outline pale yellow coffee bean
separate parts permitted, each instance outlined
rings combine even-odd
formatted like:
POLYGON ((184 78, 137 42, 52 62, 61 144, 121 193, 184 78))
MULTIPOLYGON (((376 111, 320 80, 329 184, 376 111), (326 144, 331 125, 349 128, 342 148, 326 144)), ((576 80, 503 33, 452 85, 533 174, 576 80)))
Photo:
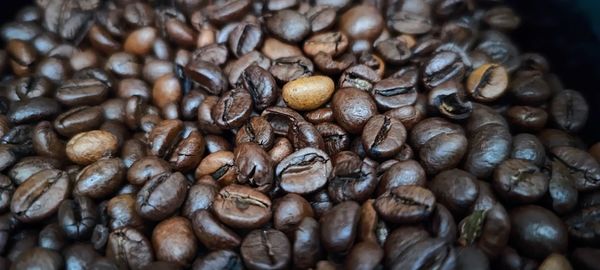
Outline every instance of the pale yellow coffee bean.
POLYGON ((566 257, 560 254, 554 253, 550 255, 549 255, 542 263, 538 269, 541 270, 571 270, 573 269, 566 257))
POLYGON ((288 106, 294 109, 303 111, 317 109, 328 101, 331 97, 334 91, 335 86, 333 81, 329 77, 323 76, 310 76, 296 79, 285 84, 282 91, 282 95, 284 100, 288 106))

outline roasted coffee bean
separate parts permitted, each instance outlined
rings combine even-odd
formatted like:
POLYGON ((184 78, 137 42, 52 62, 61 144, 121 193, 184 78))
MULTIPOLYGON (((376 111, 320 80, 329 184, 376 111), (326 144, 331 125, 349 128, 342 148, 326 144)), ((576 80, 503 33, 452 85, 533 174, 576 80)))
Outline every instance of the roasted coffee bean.
POLYGON ((107 257, 113 259, 120 268, 141 269, 150 264, 154 259, 152 246, 149 240, 140 232, 131 228, 122 228, 111 232, 107 245, 106 254, 107 257))
POLYGON ((188 136, 182 139, 172 152, 171 156, 169 161, 172 167, 176 170, 185 171, 189 171, 196 168, 199 163, 204 155, 205 145, 205 141, 203 136, 200 132, 196 131, 192 131, 188 136))
POLYGON ((294 44, 286 43, 275 38, 270 37, 266 37, 260 50, 264 55, 273 60, 284 57, 303 56, 302 49, 294 44))
POLYGON ((170 18, 165 21, 164 28, 165 26, 166 35, 170 41, 182 47, 187 48, 193 48, 196 44, 196 32, 192 28, 187 25, 185 21, 177 18, 170 18))
POLYGON ((248 142, 253 142, 257 144, 261 147, 266 150, 270 149, 274 142, 275 138, 273 130, 269 122, 263 117, 254 116, 250 120, 250 121, 240 128, 235 138, 236 144, 240 144, 248 142))
POLYGON ((573 181, 567 167, 559 161, 553 161, 552 165, 548 191, 552 202, 552 206, 555 212, 562 214, 569 212, 576 206, 579 196, 578 192, 573 181))
POLYGON ((61 255, 56 251, 39 247, 33 247, 30 249, 25 251, 13 261, 10 269, 45 269, 54 270, 63 269, 64 261, 61 255))
POLYGON ((542 259, 554 252, 562 253, 566 251, 567 247, 568 235, 566 226, 554 213, 541 207, 532 205, 515 208, 511 210, 510 214, 511 226, 511 241, 516 249, 522 254, 538 259, 542 259))
POLYGON ((216 197, 212 208, 217 217, 225 224, 234 228, 256 228, 260 227, 270 220, 272 215, 271 206, 271 201, 269 197, 250 187, 233 184, 221 189, 216 197))
POLYGON ((377 185, 377 179, 375 167, 372 161, 368 160, 361 161, 361 158, 356 154, 349 151, 344 151, 334 155, 333 168, 333 173, 332 178, 328 184, 328 192, 331 199, 335 202, 340 202, 350 200, 361 202, 367 199, 373 192, 377 185))
POLYGON ((278 87, 276 82, 273 77, 268 71, 257 65, 251 65, 242 72, 241 77, 242 83, 244 87, 250 94, 254 103, 254 107, 259 110, 263 110, 274 103, 278 96, 278 87))
POLYGON ((98 219, 98 216, 96 206, 91 198, 78 196, 71 200, 66 200, 61 203, 58 212, 58 216, 59 224, 66 236, 72 239, 86 239, 90 237, 98 219))
POLYGON ((299 268, 306 267, 311 267, 315 265, 320 256, 322 249, 320 242, 319 223, 311 217, 304 217, 298 225, 297 229, 294 231, 292 249, 292 260, 294 265, 299 268))
POLYGON ((128 227, 139 229, 144 228, 144 221, 141 217, 136 210, 135 205, 136 203, 134 194, 121 194, 123 195, 118 195, 110 199, 107 204, 106 207, 107 214, 110 219, 107 226, 114 230, 121 228, 128 227))
POLYGON ((92 163, 103 157, 111 156, 117 152, 117 138, 109 132, 100 130, 91 131, 80 133, 71 138, 66 145, 66 153, 70 160, 81 165, 87 165, 92 163))
POLYGON ((175 120, 164 120, 159 123, 152 130, 148 136, 149 145, 151 154, 162 158, 168 156, 174 149, 181 138, 181 134, 183 131, 183 122, 177 119, 175 120))
POLYGON ((278 164, 275 170, 275 174, 283 191, 304 194, 310 193, 317 190, 326 184, 332 172, 332 163, 327 154, 320 150, 313 148, 303 148, 289 155, 278 164))
POLYGON ((15 187, 9 178, 3 175, 0 175, 0 212, 6 212, 10 207, 11 202, 11 198, 15 190, 15 187))
POLYGON ((185 197, 180 195, 186 193, 188 189, 188 184, 184 175, 179 172, 174 173, 165 173, 158 175, 147 181, 137 194, 136 201, 136 211, 144 218, 151 220, 161 220, 170 215, 183 204, 185 197))
POLYGON ((192 214, 192 220, 194 232, 202 244, 212 250, 229 249, 235 249, 241 244, 241 238, 236 233, 219 222, 219 220, 206 210, 199 210, 192 214))
POLYGON ((266 230, 255 230, 250 232, 243 241, 240 250, 240 252, 246 266, 250 269, 286 269, 291 260, 291 245, 285 234, 277 230, 271 229, 266 230))
POLYGON ((548 119, 548 115, 546 111, 540 108, 528 106, 514 106, 509 108, 506 112, 507 121, 511 124, 521 129, 528 130, 536 131, 541 129, 545 127, 548 119))
MULTIPOLYGON (((323 139, 324 143, 324 150, 329 156, 333 156, 341 151, 348 150, 350 146, 351 141, 350 136, 344 129, 337 125, 332 123, 325 122, 315 126, 320 135, 323 139)), ((330 109, 330 116, 333 116, 330 109)))
POLYGON ((252 142, 242 143, 237 146, 234 151, 234 163, 237 170, 237 183, 248 184, 253 187, 262 192, 266 192, 271 189, 273 182, 274 167, 266 151, 257 144, 252 142))
POLYGON ((373 269, 381 266, 380 264, 383 259, 384 253, 383 248, 376 243, 366 241, 355 244, 348 255, 346 260, 344 264, 346 269, 373 269))
POLYGON ((393 109, 415 104, 418 95, 415 82, 408 80, 389 78, 380 81, 375 85, 371 91, 372 96, 380 109, 385 110, 393 109))
POLYGON ((199 84, 202 89, 212 94, 218 95, 226 90, 228 86, 228 83, 224 75, 219 66, 213 63, 209 62, 199 59, 195 59, 188 64, 185 69, 186 74, 193 80, 199 84))
POLYGON ((195 171, 195 175, 197 179, 205 175, 209 175, 220 184, 224 186, 231 184, 236 179, 237 175, 236 170, 234 166, 234 153, 226 150, 222 150, 210 154, 205 157, 200 163, 195 171))
POLYGON ((197 244, 192 227, 191 222, 185 218, 176 216, 167 219, 157 224, 152 233, 152 245, 156 255, 156 259, 175 263, 181 266, 188 265, 192 262, 197 250, 197 244))
POLYGON ((433 19, 431 15, 431 5, 430 3, 411 0, 397 6, 397 10, 391 6, 387 13, 393 15, 388 18, 388 25, 396 31, 408 34, 424 34, 430 31, 433 26, 433 19))
POLYGON ((548 190, 548 178, 533 164, 528 161, 516 159, 508 159, 503 162, 495 169, 493 182, 495 190, 497 191, 499 195, 508 201, 519 203, 531 203, 536 201, 544 195, 545 195, 548 190))
POLYGON ((557 160, 561 162, 568 167, 576 187, 578 191, 588 191, 597 188, 600 183, 600 164, 589 154, 583 150, 567 146, 562 146, 560 147, 556 147, 551 150, 551 153, 555 156, 557 160))
POLYGON ((13 194, 11 202, 11 212, 15 214, 18 219, 23 222, 33 222, 41 220, 54 214, 58 209, 61 202, 67 198, 70 191, 70 182, 65 171, 54 169, 45 169, 33 175, 20 185, 16 189, 13 194))
POLYGON ((249 118, 253 108, 252 101, 252 97, 248 91, 242 88, 237 88, 224 93, 212 109, 211 115, 215 122, 215 124, 221 128, 238 128, 244 124, 249 118))
POLYGON ((29 157, 25 157, 15 164, 13 166, 8 172, 8 175, 14 184, 19 185, 26 181, 30 177, 34 174, 46 169, 61 169, 61 161, 53 158, 44 157, 36 156, 31 156, 29 157))
POLYGON ((428 87, 433 88, 449 80, 461 80, 465 74, 465 65, 458 54, 448 51, 443 51, 436 54, 426 62, 422 73, 424 84, 428 87))
POLYGON ((236 60, 228 63, 224 70, 225 74, 229 74, 228 79, 230 85, 238 85, 241 75, 245 69, 252 65, 256 64, 262 68, 268 70, 271 64, 271 60, 267 57, 259 52, 255 51, 252 51, 240 57, 236 60))
POLYGON ((152 93, 153 102, 156 106, 160 108, 164 108, 167 104, 180 102, 182 95, 182 87, 177 77, 172 74, 167 74, 157 79, 153 86, 152 93))
POLYGON ((78 195, 87 196, 94 198, 103 198, 115 192, 122 183, 125 177, 125 169, 121 159, 115 158, 110 158, 106 159, 101 159, 83 168, 77 175, 77 177, 73 192, 78 195))
POLYGON ((310 59, 303 56, 292 56, 288 57, 283 57, 275 59, 269 69, 269 71, 278 81, 283 82, 288 82, 296 80, 303 77, 307 77, 312 75, 314 70, 314 66, 310 59))
POLYGON ((273 223, 275 228, 285 233, 290 233, 295 231, 301 224, 304 220, 304 218, 313 218, 313 211, 308 201, 302 197, 296 194, 290 193, 275 201, 273 208, 273 223))
POLYGON ((502 65, 488 64, 484 64, 473 71, 469 76, 467 80, 467 90, 471 96, 476 100, 485 102, 494 101, 503 95, 508 86, 508 75, 506 70, 502 65))
POLYGON ((306 16, 309 21, 310 27, 313 33, 317 33, 326 30, 334 25, 336 20, 336 8, 326 5, 317 5, 312 7, 306 12, 306 16))
POLYGON ((356 58, 352 53, 347 53, 335 58, 331 55, 324 52, 318 52, 313 58, 314 63, 320 71, 328 75, 337 75, 341 73, 348 68, 356 63, 356 58))
POLYGON ((242 22, 232 29, 232 32, 229 34, 228 43, 230 49, 237 58, 259 48, 263 40, 264 35, 260 27, 260 26, 250 23, 242 22))
POLYGON ((551 95, 551 91, 548 84, 544 79, 541 73, 534 71, 523 71, 515 74, 512 79, 509 88, 510 93, 516 98, 518 102, 524 105, 536 105, 545 102, 551 95))
POLYGON ((588 118, 589 107, 585 98, 578 92, 571 90, 565 90, 556 94, 553 98, 550 104, 550 114, 554 122, 562 129, 568 132, 576 132, 582 129, 588 118))
POLYGON ((268 152, 269 155, 272 161, 276 164, 280 162, 286 157, 291 154, 294 150, 292 143, 286 138, 284 137, 280 137, 276 139, 275 140, 275 141, 272 148, 268 152))
POLYGON ((374 116, 365 124, 362 135, 362 143, 368 155, 375 158, 384 158, 396 155, 400 150, 406 139, 406 130, 400 121, 383 115, 374 116))
POLYGON ((424 186, 426 182, 426 177, 425 172, 422 166, 417 162, 413 160, 407 160, 405 161, 397 162, 387 169, 380 177, 377 190, 377 194, 380 195, 384 193, 385 191, 394 189, 395 187, 402 186, 424 186))
POLYGON ((52 99, 44 97, 37 97, 34 98, 16 102, 12 104, 10 109, 6 115, 11 122, 15 124, 29 123, 52 118, 58 114, 60 105, 59 106, 58 102, 52 99))
POLYGON ((63 249, 67 242, 66 236, 64 232, 58 223, 50 223, 41 230, 38 237, 38 246, 44 248, 52 250, 59 251, 63 249))
POLYGON ((266 26, 270 33, 283 40, 291 43, 295 43, 303 40, 309 33, 311 29, 308 19, 301 14, 293 10, 285 9, 274 13, 274 14, 266 19, 266 26))
POLYGON ((340 29, 346 33, 351 39, 356 40, 362 39, 373 40, 379 36, 384 26, 384 20, 381 14, 374 6, 368 5, 357 5, 345 12, 340 18, 340 29))
POLYGON ((286 107, 273 106, 265 109, 261 115, 267 119, 271 124, 273 128, 275 133, 279 135, 287 135, 290 129, 290 125, 296 122, 303 122, 304 120, 302 116, 297 112, 293 110, 286 107))
POLYGON ((412 53, 409 46, 404 39, 397 38, 392 38, 381 41, 374 46, 376 50, 379 53, 385 62, 394 65, 398 65, 406 63, 412 56, 412 53))
POLYGON ((451 170, 443 171, 436 175, 428 185, 430 189, 436 197, 436 201, 448 208, 453 213, 457 214, 458 216, 463 215, 469 211, 475 203, 479 195, 479 186, 475 177, 467 172, 457 169, 453 169, 451 170))
POLYGON ((355 239, 357 232, 360 214, 360 207, 355 201, 345 201, 347 202, 342 202, 330 209, 322 216, 319 222, 320 226, 321 242, 326 250, 333 252, 341 252, 348 251, 351 247, 355 239))
POLYGON ((192 266, 192 269, 197 270, 201 270, 218 269, 222 270, 226 269, 239 270, 244 269, 244 266, 242 260, 237 253, 227 250, 219 250, 208 253, 206 256, 197 258, 192 266))
POLYGON ((309 147, 320 149, 324 148, 324 141, 317 129, 313 125, 308 122, 304 121, 300 121, 298 122, 292 122, 288 131, 287 137, 291 142, 295 149, 299 149, 309 147))
POLYGON ((303 49, 304 53, 310 57, 316 56, 319 52, 323 52, 333 56, 337 56, 345 52, 348 47, 349 41, 348 37, 344 33, 340 32, 325 32, 317 34, 310 37, 304 42, 303 49))
POLYGON ((335 92, 331 101, 334 117, 338 124, 347 131, 353 134, 360 133, 363 129, 364 126, 371 117, 377 113, 376 104, 368 93, 356 88, 342 88, 335 92))
POLYGON ((71 137, 79 133, 95 129, 101 125, 104 119, 102 108, 99 106, 87 107, 89 106, 80 106, 82 107, 77 107, 58 115, 54 121, 54 127, 57 132, 64 136, 71 137))
POLYGON ((376 199, 374 206, 383 219, 395 223, 412 223, 424 220, 430 215, 434 209, 436 199, 431 191, 418 186, 399 186, 384 193, 376 199))
POLYGON ((355 65, 348 68, 343 72, 339 80, 340 87, 357 88, 369 92, 380 79, 379 74, 368 66, 361 64, 355 65))
POLYGON ((144 157, 134 162, 128 170, 127 173, 127 179, 131 184, 138 185, 142 185, 155 176, 170 171, 171 169, 168 163, 162 159, 152 156, 147 156, 149 157, 144 157))

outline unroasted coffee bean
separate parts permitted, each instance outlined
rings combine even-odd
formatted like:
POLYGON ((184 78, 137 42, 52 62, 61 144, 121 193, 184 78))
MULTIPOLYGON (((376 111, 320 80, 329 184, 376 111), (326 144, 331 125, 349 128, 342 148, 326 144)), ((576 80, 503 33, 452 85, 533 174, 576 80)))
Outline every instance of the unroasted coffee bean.
POLYGON ((125 177, 125 169, 122 163, 122 160, 117 158, 111 158, 107 159, 101 159, 85 167, 78 173, 73 192, 78 195, 87 196, 94 198, 102 198, 114 193, 122 183, 125 177))
POLYGON ((191 222, 185 218, 176 216, 163 221, 157 225, 152 233, 152 245, 156 255, 156 259, 164 261, 173 262, 181 266, 189 265, 192 262, 197 250, 197 245, 191 222))
POLYGON ((434 209, 436 199, 431 191, 418 186, 399 186, 384 193, 376 199, 374 206, 383 219, 395 223, 411 223, 421 221, 428 217, 434 209))
POLYGON ((66 145, 66 153, 70 160, 81 165, 87 165, 92 163, 103 157, 113 156, 117 151, 117 138, 109 132, 100 130, 91 131, 80 133, 71 138, 66 145))
POLYGON ((571 90, 564 90, 555 95, 550 104, 550 113, 555 123, 562 129, 568 132, 576 132, 582 129, 588 118, 589 107, 585 98, 578 92, 571 90))
POLYGON ((340 126, 352 134, 356 134, 362 131, 364 126, 371 117, 377 113, 376 104, 368 93, 356 88, 343 88, 336 91, 333 96, 331 103, 335 119, 340 126))
POLYGON ((260 227, 270 220, 272 214, 271 207, 271 201, 269 197, 250 187, 233 184, 222 189, 216 197, 213 206, 213 210, 218 218, 224 223, 234 228, 256 228, 260 227))
POLYGON ((347 201, 338 204, 326 212, 321 218, 319 222, 320 226, 321 241, 326 250, 333 252, 341 252, 348 251, 352 245, 356 236, 360 214, 360 207, 355 201, 347 201))
POLYGON ((509 159, 503 162, 495 169, 493 182, 495 189, 499 194, 502 197, 511 202, 524 203, 529 203, 537 201, 540 198, 548 191, 548 178, 533 164, 525 160, 509 159))
POLYGON ((142 217, 151 220, 162 220, 171 214, 182 205, 186 197, 180 195, 185 193, 189 187, 184 175, 179 172, 174 173, 166 173, 156 176, 145 183, 138 193, 136 199, 136 210, 142 217))
POLYGON ((286 269, 291 260, 291 245, 285 234, 277 230, 271 229, 266 230, 255 230, 250 232, 243 241, 240 251, 245 264, 249 269, 286 269))
POLYGON ((327 154, 320 150, 313 148, 303 148, 291 154, 281 161, 276 167, 275 174, 278 179, 279 184, 284 191, 303 194, 310 193, 317 190, 326 184, 332 172, 332 163, 327 154))
POLYGON ((11 212, 15 214, 18 219, 23 222, 33 222, 41 220, 54 214, 58 209, 61 202, 67 198, 70 191, 70 182, 65 171, 54 169, 47 169, 39 172, 28 178, 25 182, 18 186, 13 194, 11 202, 11 212))
POLYGON ((215 122, 215 124, 221 128, 239 128, 249 118, 253 108, 252 101, 252 97, 246 89, 238 88, 229 91, 222 95, 219 100, 212 109, 211 115, 215 122))
POLYGON ((294 109, 301 110, 312 110, 318 108, 328 101, 334 91, 335 86, 333 82, 330 78, 323 76, 311 76, 297 79, 285 84, 282 90, 282 96, 288 106, 294 109))
POLYGON ((106 256, 113 259, 120 268, 141 269, 150 264, 154 259, 152 246, 149 240, 140 232, 131 228, 123 228, 113 231, 109 236, 106 252, 106 256))

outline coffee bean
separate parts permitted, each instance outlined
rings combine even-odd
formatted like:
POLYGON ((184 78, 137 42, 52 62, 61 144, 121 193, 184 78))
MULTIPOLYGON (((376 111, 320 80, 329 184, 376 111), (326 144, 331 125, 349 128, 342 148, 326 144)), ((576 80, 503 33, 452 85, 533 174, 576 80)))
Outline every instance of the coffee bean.
POLYGON ((237 175, 234 165, 234 153, 226 150, 221 150, 208 155, 201 161, 197 168, 195 172, 196 178, 200 178, 202 176, 207 175, 211 176, 214 180, 218 181, 223 186, 231 184, 236 179, 237 175))
POLYGON ((259 26, 251 23, 240 23, 235 27, 229 35, 228 44, 230 49, 237 58, 259 48, 263 40, 264 35, 262 31, 259 26))
POLYGON ((339 125, 347 131, 354 134, 362 132, 364 126, 371 117, 377 113, 376 104, 368 93, 356 88, 343 88, 336 91, 331 102, 335 120, 336 120, 339 125))
POLYGON ((290 57, 283 57, 275 59, 272 64, 269 70, 272 75, 279 81, 284 82, 288 82, 296 80, 300 78, 311 76, 313 74, 314 68, 313 64, 311 60, 303 56, 292 56, 290 57))
POLYGON ((286 269, 291 260, 291 245, 285 234, 277 230, 271 229, 267 230, 255 230, 250 232, 243 241, 240 251, 245 264, 249 269, 286 269))
POLYGON ((257 65, 251 65, 242 72, 241 77, 243 86, 250 94, 254 103, 254 107, 258 110, 263 110, 274 103, 278 96, 278 87, 272 75, 268 71, 257 65))
POLYGON ((121 194, 123 195, 118 195, 110 199, 107 204, 106 207, 107 214, 110 219, 107 226, 109 226, 111 230, 116 230, 122 228, 129 227, 138 229, 142 229, 144 226, 144 221, 141 216, 137 212, 135 207, 136 201, 134 194, 121 194))
POLYGON ((175 120, 164 120, 158 123, 152 130, 148 136, 148 140, 151 154, 162 158, 168 156, 174 149, 177 145, 181 138, 180 138, 183 131, 183 122, 177 119, 175 120))
POLYGON ((104 119, 102 108, 98 106, 89 107, 87 106, 80 106, 82 107, 77 107, 58 115, 54 121, 54 126, 57 132, 66 137, 71 137, 79 133, 91 130, 96 129, 101 125, 104 119))
POLYGON ((165 173, 158 175, 147 181, 137 194, 136 201, 136 210, 142 217, 151 220, 162 220, 171 214, 182 205, 186 197, 180 195, 185 193, 188 188, 188 184, 183 174, 178 172, 174 173, 165 173))
POLYGON ((333 174, 328 186, 328 192, 331 199, 335 202, 340 202, 350 200, 361 202, 367 199, 372 194, 376 187, 377 181, 375 166, 368 160, 362 161, 358 155, 349 151, 344 151, 334 155, 333 170, 333 174))
POLYGON ((126 39, 124 44, 124 48, 125 52, 126 52, 138 55, 144 55, 148 53, 152 48, 152 46, 157 36, 157 30, 152 27, 144 27, 136 30, 130 33, 126 39))
POLYGON ((248 91, 242 88, 238 88, 229 91, 223 94, 219 100, 212 109, 211 115, 215 122, 215 124, 221 128, 239 128, 249 118, 253 108, 252 101, 252 97, 248 91))
POLYGON ((62 201, 66 199, 70 191, 70 183, 67 174, 63 171, 55 169, 45 169, 33 175, 20 185, 16 189, 13 194, 11 202, 11 212, 15 214, 18 219, 23 222, 33 222, 41 220, 54 214, 58 209, 62 201))
POLYGON ((272 16, 267 18, 266 22, 266 26, 269 31, 278 38, 291 43, 295 43, 300 41, 304 39, 304 37, 308 35, 310 31, 310 27, 309 22, 306 17, 296 11, 285 9, 274 13, 272 16))
POLYGON ((106 254, 107 257, 113 259, 120 268, 141 269, 154 261, 154 257, 151 242, 140 232, 131 228, 122 228, 111 232, 107 245, 106 254))
POLYGON ((511 210, 510 214, 511 224, 511 241, 520 253, 535 258, 541 259, 554 252, 562 252, 566 251, 568 238, 567 229, 563 222, 553 213, 539 206, 530 205, 516 208, 511 210), (542 231, 545 233, 540 233, 542 231))
POLYGON ((374 86, 380 79, 380 78, 376 71, 365 65, 359 64, 350 67, 343 72, 339 80, 340 87, 357 88, 365 91, 370 92, 374 86))
POLYGON ((264 69, 269 69, 271 64, 271 60, 267 57, 259 52, 255 51, 252 51, 240 57, 236 60, 228 63, 224 70, 225 74, 229 74, 228 79, 230 85, 238 85, 241 75, 245 69, 252 65, 257 65, 264 69))
POLYGON ((325 32, 323 33, 317 34, 310 37, 304 42, 303 49, 304 53, 310 57, 316 56, 319 52, 323 52, 332 55, 336 56, 341 54, 347 49, 349 41, 347 36, 341 32, 325 32))
POLYGON ((275 59, 286 57, 301 56, 303 55, 302 49, 299 47, 293 44, 283 42, 278 39, 270 37, 266 37, 260 50, 260 52, 269 58, 274 60, 275 59))
POLYGON ((235 166, 238 172, 237 177, 237 182, 244 184, 246 183, 262 192, 266 192, 271 189, 273 182, 273 165, 267 153, 257 144, 252 142, 239 144, 234 151, 234 160, 235 166))
POLYGON ((495 100, 502 96, 508 86, 508 75, 506 70, 503 66, 492 64, 485 64, 474 70, 469 76, 467 80, 467 90, 474 99, 480 101, 487 102, 495 100))
POLYGON ((324 186, 331 175, 332 169, 332 163, 327 154, 320 150, 312 148, 303 148, 289 155, 278 164, 276 168, 275 173, 279 181, 279 184, 284 191, 305 194, 310 193, 324 186))
POLYGON ((313 33, 317 33, 328 29, 335 24, 336 16, 336 8, 326 5, 317 5, 312 7, 306 12, 306 16, 309 21, 310 27, 313 33))
POLYGON ((194 231, 200 242, 211 250, 230 249, 235 249, 241 244, 241 238, 236 233, 219 222, 219 220, 206 210, 198 210, 192 215, 192 219, 194 231))
POLYGON ((589 107, 585 98, 579 93, 572 90, 564 90, 555 95, 550 104, 550 114, 554 122, 562 129, 568 132, 576 132, 582 129, 588 118, 589 107))
POLYGON ((383 115, 374 116, 365 124, 362 135, 362 143, 367 153, 374 158, 384 158, 393 156, 399 152, 406 139, 406 130, 400 121, 383 115))
POLYGON ((404 64, 412 57, 412 53, 408 44, 403 40, 399 38, 390 38, 392 39, 387 39, 380 42, 375 45, 375 49, 381 56, 385 62, 390 64, 397 65, 404 64))
POLYGON ((474 176, 464 171, 457 169, 443 171, 436 175, 428 185, 430 189, 436 197, 436 201, 448 208, 452 213, 456 213, 458 215, 463 215, 469 211, 475 203, 479 195, 479 186, 474 176))
POLYGON ((431 88, 435 87, 449 80, 461 80, 465 74, 465 65, 458 54, 448 51, 443 51, 436 54, 429 59, 424 67, 422 75, 423 75, 423 81, 425 85, 431 88))
POLYGON ((525 130, 529 130, 536 131, 541 129, 545 127, 547 122, 548 116, 547 112, 540 108, 528 106, 514 106, 509 108, 506 112, 506 116, 508 121, 513 125, 518 128, 525 130))
POLYGON ((156 225, 152 234, 152 245, 156 255, 156 259, 164 261, 173 262, 181 266, 188 265, 192 262, 197 250, 197 245, 191 222, 185 218, 176 216, 165 220, 156 225))
POLYGON ((399 186, 384 193, 376 199, 374 206, 383 219, 396 223, 411 223, 421 221, 425 219, 431 214, 434 209, 436 199, 431 191, 418 186, 399 186))
POLYGON ((122 183, 125 176, 125 169, 122 163, 122 160, 117 158, 100 159, 84 168, 77 174, 77 177, 73 192, 78 195, 87 196, 94 198, 100 198, 105 197, 115 192, 122 183))
POLYGON ((66 244, 67 240, 64 232, 58 223, 50 223, 43 228, 40 232, 38 238, 38 246, 46 249, 58 251, 62 249, 66 244))
POLYGON ((33 247, 26 251, 18 257, 13 261, 10 269, 31 269, 35 268, 52 270, 57 269, 63 269, 64 263, 62 256, 58 252, 51 250, 43 248, 37 247, 33 247))
POLYGON ((269 197, 250 187, 232 184, 221 189, 215 199, 213 206, 213 211, 220 220, 227 225, 236 228, 256 228, 260 227, 270 220, 272 215, 271 208, 271 201, 269 197))
POLYGON ((37 97, 35 98, 29 99, 17 102, 14 103, 6 115, 11 122, 15 124, 19 124, 28 123, 49 119, 55 116, 59 113, 59 109, 60 105, 54 100, 49 98, 43 97, 37 97))
POLYGON ((196 59, 187 64, 186 69, 185 68, 186 73, 189 77, 200 85, 202 89, 212 94, 218 95, 226 90, 228 86, 228 83, 224 75, 219 66, 213 63, 209 62, 200 59, 196 59))
POLYGON ((321 230, 320 229, 322 243, 326 250, 333 252, 341 252, 348 251, 351 247, 356 236, 359 219, 360 207, 355 201, 347 201, 346 202, 342 202, 330 209, 322 216, 319 222, 321 230))
POLYGON ((499 195, 512 202, 523 203, 530 203, 535 201, 542 197, 548 190, 548 178, 543 174, 539 170, 536 166, 525 160, 509 159, 503 162, 495 169, 494 176, 494 186, 499 195))
POLYGON ((59 224, 66 236, 72 239, 86 239, 92 235, 92 231, 96 225, 98 218, 97 210, 93 200, 88 197, 77 196, 72 200, 66 200, 61 203, 58 212, 59 224))
POLYGON ((359 269, 368 268, 370 269, 378 267, 383 259, 384 253, 383 249, 377 243, 369 242, 361 242, 354 245, 349 254, 344 264, 347 269, 359 269))
POLYGON ((333 82, 330 78, 323 76, 311 76, 294 80, 284 85, 282 95, 287 105, 298 110, 310 110, 317 109, 329 100, 334 91, 335 86, 333 82))
POLYGON ((308 201, 302 197, 298 195, 290 193, 276 201, 273 208, 273 222, 275 228, 285 233, 289 233, 293 232, 299 227, 306 217, 311 218, 313 217, 313 211, 308 201))
POLYGON ((424 186, 426 182, 426 177, 425 172, 422 166, 417 162, 413 160, 407 160, 405 161, 397 162, 387 169, 380 177, 377 190, 377 194, 380 195, 384 193, 385 191, 394 189, 395 187, 402 186, 424 186))
POLYGON ((8 175, 14 184, 19 185, 26 181, 30 177, 34 174, 46 169, 61 169, 61 161, 56 159, 52 158, 37 156, 31 156, 29 157, 25 157, 13 165, 12 168, 8 171, 8 175))
POLYGON ((578 191, 587 191, 596 188, 600 183, 600 177, 599 173, 600 165, 591 155, 584 151, 573 147, 565 146, 556 147, 551 150, 552 154, 560 161, 569 168, 569 170, 572 176, 576 187, 578 191))

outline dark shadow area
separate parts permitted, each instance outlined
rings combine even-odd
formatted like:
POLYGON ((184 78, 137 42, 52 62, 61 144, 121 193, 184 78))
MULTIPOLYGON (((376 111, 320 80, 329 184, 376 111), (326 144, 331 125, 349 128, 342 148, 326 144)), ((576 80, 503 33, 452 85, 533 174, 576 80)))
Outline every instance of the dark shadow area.
MULTIPOLYGON (((600 112, 600 41, 598 33, 600 33, 600 19, 594 18, 594 13, 599 14, 598 5, 592 0, 506 0, 522 16, 522 26, 512 35, 523 52, 537 52, 546 56, 550 60, 552 72, 558 74, 566 88, 582 91, 590 104, 591 110, 588 124, 582 135, 587 143, 592 143, 600 141, 600 124, 598 120, 600 112), (596 35, 593 28, 594 19, 596 24, 596 35)), ((10 21, 21 7, 34 1, 11 1, 11 3, 2 3, 0 10, 0 24, 10 21)))

